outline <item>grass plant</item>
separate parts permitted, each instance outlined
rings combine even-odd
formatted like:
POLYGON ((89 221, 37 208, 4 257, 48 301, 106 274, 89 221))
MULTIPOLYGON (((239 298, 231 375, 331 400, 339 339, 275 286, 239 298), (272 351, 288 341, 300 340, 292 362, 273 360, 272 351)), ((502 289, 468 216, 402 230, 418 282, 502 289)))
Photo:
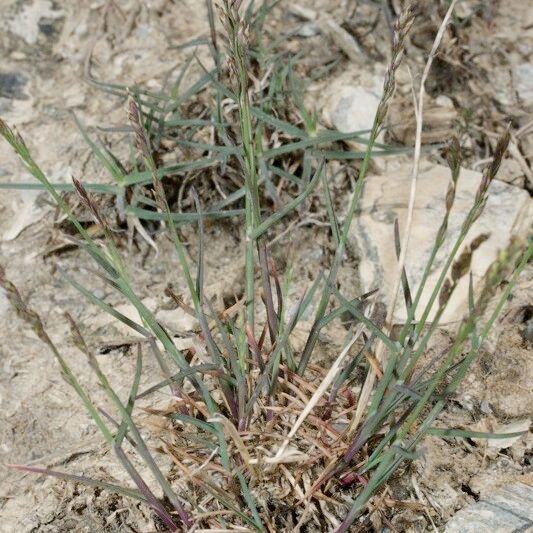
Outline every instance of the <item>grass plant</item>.
MULTIPOLYGON (((262 25, 272 4, 242 8, 240 0, 222 0, 219 11, 224 28, 223 40, 215 28, 215 8, 207 1, 211 36, 203 43, 211 49, 215 66, 181 94, 179 89, 190 62, 167 94, 104 83, 105 90, 128 98, 128 130, 132 135, 137 170, 128 173, 115 156, 92 141, 79 124, 95 154, 114 179, 110 185, 92 187, 75 179, 71 187, 105 236, 96 240, 78 219, 56 184, 51 183, 33 158, 20 134, 0 120, 0 131, 41 187, 49 193, 77 232, 79 245, 99 267, 99 278, 137 309, 139 320, 133 321, 65 272, 64 277, 93 304, 143 337, 137 346, 136 365, 128 398, 119 398, 74 319, 67 315, 74 343, 86 357, 114 412, 109 415, 96 404, 47 333, 43 319, 29 307, 2 269, 0 283, 14 307, 54 355, 68 384, 74 388, 109 448, 113 450, 136 488, 123 487, 73 474, 20 465, 15 468, 99 487, 145 502, 169 531, 329 531, 346 532, 363 513, 369 501, 405 461, 415 458, 417 445, 428 435, 467 437, 469 432, 433 426, 464 378, 533 252, 533 244, 516 241, 500 255, 477 292, 470 282, 469 311, 461 321, 450 350, 428 361, 425 352, 459 278, 467 272, 472 250, 457 258, 458 251, 483 208, 509 142, 509 132, 500 139, 491 164, 486 168, 474 202, 425 306, 419 302, 445 238, 461 165, 460 145, 453 139, 447 149, 450 178, 444 218, 420 284, 413 292, 403 268, 400 281, 409 317, 396 337, 373 320, 374 291, 349 300, 338 290, 337 275, 344 258, 348 232, 357 210, 372 157, 399 152, 377 142, 395 86, 395 77, 416 12, 408 6, 396 23, 392 53, 378 110, 371 131, 348 134, 317 130, 315 118, 303 108, 302 85, 296 82, 291 65, 271 56, 275 53, 266 42, 250 43, 250 35, 262 25), (159 220, 173 242, 180 270, 188 289, 187 299, 168 291, 177 304, 199 321, 198 353, 192 358, 185 355, 136 293, 113 224, 103 216, 94 195, 114 193, 122 197, 127 186, 135 189, 126 210, 142 220, 159 220), (335 251, 328 272, 320 277, 291 305, 287 296, 291 278, 280 279, 270 257, 268 244, 280 222, 298 209, 321 186, 335 251), (214 309, 204 292, 205 220, 227 216, 236 218, 244 230, 245 294, 229 313, 214 309), (197 193, 191 189, 191 211, 173 213, 164 184, 190 170, 207 169, 220 176, 234 175, 233 189, 224 191, 224 198, 203 209, 197 193), (162 471, 157 457, 140 430, 137 401, 167 387, 172 398, 171 408, 151 410, 170 421, 172 429, 157 439, 183 482, 172 482, 162 471), (348 209, 342 220, 335 208, 326 173, 328 159, 362 159, 348 209), (349 314, 354 322, 343 350, 327 370, 314 363, 319 336, 331 322, 349 314), (177 145, 205 155, 169 166, 159 166, 156 155, 162 137, 172 134, 177 145), (182 116, 181 105, 209 85, 213 93, 212 105, 201 118, 182 116), (305 313, 314 311, 314 320, 301 354, 294 350, 291 338, 305 313), (144 359, 150 353, 161 370, 149 390, 139 391, 144 359), (180 230, 183 223, 195 224, 199 251, 192 261, 180 230), (256 92, 250 72, 272 62, 270 83, 256 92), (376 378, 368 401, 362 394, 362 384, 353 381, 359 367, 376 378), (296 125, 286 120, 282 91, 289 91, 302 123, 296 125), (353 138, 367 147, 363 155, 327 147, 353 138), (164 497, 158 498, 135 465, 133 454, 142 460, 164 497), (217 143, 207 145, 194 137, 204 128, 211 128, 217 143), (281 179, 290 192, 282 204, 274 184, 281 179), (302 161, 299 177, 285 163, 297 157, 302 161), (487 302, 499 293, 497 307, 486 317, 487 302), (223 41, 231 75, 224 74, 223 41), (232 116, 224 110, 223 101, 232 101, 232 116), (284 139, 280 146, 269 147, 274 136, 284 139), (387 357, 373 358, 378 344, 387 357)), ((402 246, 397 225, 390 242, 401 258, 402 246)))

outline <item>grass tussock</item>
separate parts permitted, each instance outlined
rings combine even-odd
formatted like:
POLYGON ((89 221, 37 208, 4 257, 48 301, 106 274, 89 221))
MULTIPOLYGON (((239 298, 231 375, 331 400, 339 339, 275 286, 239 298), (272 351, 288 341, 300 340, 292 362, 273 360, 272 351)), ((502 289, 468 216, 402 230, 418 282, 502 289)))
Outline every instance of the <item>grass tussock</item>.
MULTIPOLYGON (((415 457, 417 446, 426 435, 468 436, 468 432, 433 427, 437 418, 471 366, 523 268, 531 258, 533 247, 517 241, 499 256, 476 295, 470 283, 469 310, 458 326, 451 349, 428 361, 424 355, 458 279, 468 272, 472 252, 456 257, 471 227, 482 212, 510 138, 508 132, 501 138, 467 215, 425 307, 419 302, 437 254, 447 237, 447 224, 460 174, 461 148, 455 139, 446 148, 450 174, 445 214, 419 287, 411 288, 404 270, 400 268, 400 285, 409 318, 393 338, 389 325, 374 322, 375 291, 349 300, 338 289, 337 274, 345 256, 346 242, 372 158, 399 151, 378 144, 415 11, 409 6, 396 22, 389 66, 372 131, 347 134, 317 130, 315 118, 303 106, 303 86, 296 79, 291 65, 260 41, 261 29, 271 5, 243 10, 240 1, 223 0, 218 8, 224 31, 220 36, 215 29, 215 8, 207 1, 211 37, 207 41, 215 65, 183 94, 178 89, 189 65, 167 94, 105 84, 104 90, 127 98, 127 130, 131 135, 136 170, 128 172, 113 154, 94 143, 80 125, 85 137, 114 180, 111 185, 90 187, 76 179, 71 186, 80 203, 100 229, 102 238, 93 237, 57 186, 49 182, 18 132, 0 121, 0 131, 41 187, 48 192, 76 231, 76 243, 95 261, 100 279, 136 308, 139 318, 135 322, 83 286, 68 273, 62 274, 85 298, 144 337, 137 345, 136 365, 128 398, 119 398, 74 319, 67 315, 75 345, 85 355, 114 412, 110 413, 95 404, 49 336, 44 323, 1 270, 0 283, 19 314, 53 353, 67 382, 76 391, 103 438, 131 478, 134 488, 123 487, 73 474, 17 465, 21 469, 103 488, 145 502, 169 531, 346 531, 364 514, 368 502, 405 462, 415 457), (115 225, 101 210, 101 194, 116 194, 118 208, 135 216, 136 224, 157 220, 174 245, 177 261, 188 290, 186 297, 167 289, 167 296, 199 322, 195 351, 182 351, 135 292, 115 225), (311 194, 319 188, 326 204, 330 237, 335 250, 327 273, 320 275, 292 304, 289 300, 290 272, 280 276, 270 256, 270 243, 279 224, 303 207, 311 194), (245 295, 228 309, 216 310, 205 294, 205 221, 230 216, 244 229, 245 295), (326 166, 330 159, 352 160, 357 156, 361 161, 346 215, 340 221, 329 188, 326 166), (176 199, 168 200, 171 179, 207 169, 222 198, 203 208, 207 198, 191 187, 188 211, 173 211, 176 199), (173 461, 171 476, 164 475, 142 429, 142 412, 136 404, 164 388, 172 399, 164 406, 156 405, 148 411, 166 421, 158 435, 159 449, 173 461), (349 314, 354 322, 342 350, 327 369, 315 363, 318 339, 328 325, 349 314), (173 147, 203 154, 170 166, 161 163, 164 143, 171 139, 173 147), (195 118, 184 115, 185 103, 209 85, 212 99, 195 118), (311 312, 315 316, 302 351, 293 349, 292 337, 304 314, 311 312), (150 389, 140 390, 144 359, 152 356, 161 370, 150 389), (180 228, 184 224, 195 224, 198 254, 192 262, 180 228), (165 497, 158 499, 135 465, 134 455, 141 459, 165 497), (334 144, 350 138, 368 146, 362 155, 337 149, 334 144), (485 317, 486 305, 504 280, 508 280, 495 308, 485 317), (256 75, 269 64, 268 83, 256 75), (198 140, 210 130, 210 142, 198 140), (363 368, 366 381, 355 379, 363 368)), ((401 259, 402 245, 397 224, 391 244, 401 259)))

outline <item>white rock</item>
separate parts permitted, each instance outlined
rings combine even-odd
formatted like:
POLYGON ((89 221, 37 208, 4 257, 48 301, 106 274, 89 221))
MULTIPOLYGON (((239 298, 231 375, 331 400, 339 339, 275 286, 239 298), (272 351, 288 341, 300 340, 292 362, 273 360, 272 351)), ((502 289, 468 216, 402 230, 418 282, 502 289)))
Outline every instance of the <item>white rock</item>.
POLYGON ((344 29, 330 16, 326 14, 322 14, 317 20, 317 24, 321 31, 331 39, 345 54, 351 61, 357 62, 363 57, 362 53, 357 43, 352 35, 344 29))
MULTIPOLYGON (((351 68, 347 68, 343 73, 326 85, 318 96, 318 108, 321 109, 322 119, 325 125, 344 133, 368 131, 372 128, 375 116, 383 90, 384 66, 375 64, 373 75, 362 76, 358 65, 352 64, 351 68)), ((381 173, 385 170, 387 158, 378 157, 371 159, 371 167, 374 172, 381 173)), ((367 146, 354 140, 345 140, 345 142, 351 151, 365 151, 367 146)), ((383 142, 384 135, 382 131, 378 137, 377 142, 383 142)))
POLYGON ((474 12, 474 8, 471 2, 465 1, 461 1, 463 2, 459 2, 455 9, 455 15, 460 18, 465 19, 469 18, 469 17, 473 16, 474 12))
POLYGON ((338 130, 346 133, 364 130, 368 130, 372 127, 381 96, 381 86, 370 88, 360 86, 346 85, 337 88, 329 98, 324 109, 324 117, 326 121, 338 130))
POLYGON ((320 31, 325 35, 332 39, 336 46, 342 50, 351 61, 359 61, 363 55, 356 41, 352 35, 340 26, 329 14, 322 11, 319 12, 297 5, 288 6, 289 12, 298 17, 310 21, 317 22, 312 27, 320 31))
POLYGON ((491 71, 491 84, 494 89, 494 98, 503 106, 508 107, 517 105, 517 100, 513 82, 513 75, 511 69, 506 65, 500 65, 494 67, 491 71))
POLYGON ((513 66, 513 85, 519 99, 525 106, 533 106, 533 63, 524 63, 513 66))
POLYGON ((301 37, 307 38, 315 36, 319 34, 320 32, 319 28, 318 28, 317 24, 311 22, 309 23, 304 24, 297 30, 296 35, 297 35, 301 37))
MULTIPOLYGON (((408 165, 399 168, 394 174, 368 177, 360 207, 360 213, 355 218, 349 233, 349 242, 361 259, 359 271, 363 292, 378 288, 383 302, 390 302, 390 296, 397 270, 397 262, 394 246, 394 220, 398 217, 402 236, 408 201, 412 168, 408 165)), ((490 186, 490 194, 483 214, 475 223, 463 244, 463 248, 482 234, 490 236, 473 254, 471 264, 475 289, 479 289, 480 281, 497 257, 498 253, 509 245, 511 236, 521 234, 531 223, 531 200, 525 191, 496 180, 490 186)), ((450 169, 422 161, 420 171, 406 269, 412 293, 416 291, 445 211, 445 197, 449 181, 450 169)), ((482 173, 463 169, 458 183, 456 197, 449 221, 447 239, 439 253, 422 295, 418 310, 423 309, 428 301, 445 259, 450 251, 466 215, 472 204, 482 173)), ((443 324, 460 320, 467 309, 468 275, 460 279, 441 320, 443 324)), ((395 311, 395 322, 400 323, 406 319, 405 305, 401 293, 395 311)))
POLYGON ((161 324, 172 332, 189 332, 198 328, 198 323, 197 319, 188 314, 180 308, 170 310, 159 310, 156 314, 156 318, 161 324))
POLYGON ((0 317, 4 316, 10 308, 10 304, 4 290, 0 288, 0 317))
MULTIPOLYGON (((515 422, 501 425, 493 429, 493 433, 503 434, 521 432, 527 433, 531 424, 531 420, 527 419, 515 422)), ((522 436, 496 439, 488 439, 488 447, 496 449, 506 449, 512 446, 516 442, 522 438, 522 436)))
POLYGON ((64 16, 64 10, 54 8, 54 3, 50 0, 35 0, 32 2, 25 2, 21 10, 12 19, 7 21, 7 26, 10 31, 24 39, 28 44, 32 45, 37 42, 39 31, 39 21, 43 18, 47 18, 56 19, 64 16))
MULTIPOLYGON (((127 337, 142 337, 139 333, 117 319, 104 312, 99 312, 89 325, 95 329, 112 325, 115 331, 120 335, 127 337)), ((142 325, 142 321, 134 305, 130 303, 126 303, 114 306, 115 310, 128 318, 137 324, 142 325)), ((156 300, 153 298, 146 298, 142 300, 143 305, 153 312, 157 304, 156 300)))
POLYGON ((37 201, 40 191, 35 191, 29 190, 25 191, 13 192, 13 198, 12 205, 13 215, 10 219, 9 225, 1 235, 0 239, 4 241, 9 241, 14 239, 27 227, 38 222, 43 216, 45 212, 43 208, 37 205, 37 201))
POLYGON ((507 487, 459 511, 448 523, 444 529, 444 533, 478 533, 485 532, 495 533, 528 532, 533 531, 533 487, 521 483, 507 487))

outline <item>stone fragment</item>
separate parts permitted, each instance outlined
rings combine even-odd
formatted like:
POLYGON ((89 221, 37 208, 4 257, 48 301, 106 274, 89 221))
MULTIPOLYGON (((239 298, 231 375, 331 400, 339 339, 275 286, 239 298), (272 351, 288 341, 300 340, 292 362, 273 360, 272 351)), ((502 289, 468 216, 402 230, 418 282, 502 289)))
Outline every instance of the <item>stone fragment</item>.
POLYGON ((529 343, 533 343, 533 318, 530 318, 526 323, 524 330, 522 334, 524 341, 525 341, 529 343))
POLYGON ((14 17, 7 19, 4 24, 8 30, 22 38, 30 45, 36 44, 38 39, 39 33, 44 33, 49 29, 54 27, 53 22, 57 19, 64 17, 65 13, 62 9, 57 9, 56 3, 51 0, 35 0, 32 2, 20 2, 20 8, 14 17))
POLYGON ((512 75, 514 88, 521 103, 528 107, 533 106, 533 63, 523 63, 514 66, 512 75))
POLYGON ((4 291, 0 289, 0 317, 2 317, 6 314, 10 307, 10 304, 8 299, 4 291))
POLYGON ((332 17, 324 14, 318 18, 317 25, 324 34, 331 38, 337 47, 352 61, 358 61, 362 58, 362 53, 357 43, 352 35, 338 24, 332 17))
POLYGON ((533 487, 522 483, 518 483, 504 488, 481 500, 459 511, 448 523, 444 529, 444 533, 477 533, 484 532, 497 533, 526 532, 533 531, 533 487))
MULTIPOLYGON (((359 273, 363 292, 379 288, 381 300, 388 303, 397 271, 397 262, 394 244, 394 221, 398 217, 402 236, 407 209, 411 177, 411 166, 407 165, 388 175, 368 177, 361 202, 359 215, 355 217, 349 235, 349 240, 360 260, 359 273)), ((490 184, 490 193, 484 212, 471 229, 457 256, 477 238, 485 239, 473 253, 471 267, 475 289, 480 289, 482 279, 500 251, 508 247, 512 236, 523 235, 531 225, 531 199, 526 191, 495 180, 490 184)), ((406 269, 412 293, 416 292, 445 212, 445 198, 450 176, 450 169, 425 161, 421 163, 406 269)), ((439 252, 423 292, 418 309, 423 309, 429 300, 443 265, 459 233, 465 217, 473 202, 481 177, 481 173, 463 169, 457 187, 456 199, 450 216, 446 241, 439 252)), ((443 324, 459 321, 467 309, 469 279, 467 274, 460 277, 441 320, 443 324)), ((397 323, 401 323, 407 318, 403 296, 399 294, 394 318, 397 323)))
POLYGON ((341 132, 347 133, 364 130, 368 130, 372 127, 375 115, 380 101, 382 88, 379 81, 372 87, 367 87, 352 85, 347 85, 339 84, 335 89, 330 92, 330 96, 327 100, 323 113, 326 122, 341 132))
POLYGON ((26 190, 28 191, 17 191, 12 193, 13 196, 11 204, 13 214, 6 224, 7 227, 2 232, 0 229, 0 241, 9 241, 14 239, 25 229, 31 225, 37 223, 44 215, 45 211, 42 206, 39 206, 37 200, 41 191, 26 190))
MULTIPOLYGON (((92 320, 89 325, 95 330, 111 326, 116 333, 121 337, 130 338, 142 337, 142 335, 138 332, 119 320, 104 312, 99 312, 92 320)), ((133 304, 128 302, 117 305, 113 305, 114 309, 132 321, 142 326, 142 319, 141 319, 137 310, 133 304)), ((143 305, 153 312, 154 308, 158 305, 156 299, 148 297, 142 300, 143 305)))
MULTIPOLYGON (((362 132, 368 132, 372 128, 383 90, 383 78, 379 71, 374 76, 360 77, 354 69, 349 69, 337 78, 331 81, 321 95, 319 106, 322 110, 322 117, 324 124, 343 133, 362 132)), ((371 160, 371 169, 377 173, 382 173, 386 167, 386 158, 376 157, 371 160)), ((351 151, 364 152, 367 148, 366 144, 361 143, 356 140, 349 139, 344 141, 351 151)), ((384 142, 384 135, 382 131, 378 136, 378 142, 384 142)))
MULTIPOLYGON (((531 420, 527 419, 518 421, 507 424, 502 424, 495 428, 493 432, 500 434, 507 434, 521 432, 527 433, 531 424, 531 420)), ((516 442, 522 438, 522 436, 518 436, 514 437, 505 437, 497 439, 488 439, 488 444, 489 448, 500 449, 506 449, 511 447, 516 442)))
POLYGON ((322 12, 319 13, 311 9, 292 4, 288 9, 293 15, 316 23, 314 27, 319 30, 325 35, 332 39, 336 46, 345 53, 348 58, 353 61, 358 61, 363 57, 360 49, 354 37, 337 23, 329 14, 322 12))
POLYGON ((498 101, 500 105, 509 108, 517 105, 517 101, 513 80, 513 74, 510 68, 506 65, 499 65, 493 67, 491 71, 491 85, 493 89, 494 98, 498 101))
POLYGON ((170 310, 159 310, 156 314, 156 319, 166 328, 171 332, 189 332, 197 330, 199 326, 198 322, 196 318, 188 314, 181 308, 170 310))
MULTIPOLYGON (((436 98, 426 97, 424 109, 424 119, 421 139, 423 144, 441 143, 443 139, 449 139, 454 133, 454 123, 459 118, 459 114, 456 110, 453 101, 448 97, 442 95, 436 98)), ((392 140, 405 145, 414 146, 416 135, 416 120, 412 95, 410 92, 394 99, 390 107, 387 119, 389 132, 392 140)))
POLYGON ((300 26, 298 30, 296 30, 295 34, 300 37, 307 38, 313 37, 319 34, 320 31, 316 23, 309 22, 300 26))
POLYGON ((11 71, 0 71, 0 98, 27 100, 29 97, 24 91, 26 85, 28 81, 28 76, 21 72, 11 71))

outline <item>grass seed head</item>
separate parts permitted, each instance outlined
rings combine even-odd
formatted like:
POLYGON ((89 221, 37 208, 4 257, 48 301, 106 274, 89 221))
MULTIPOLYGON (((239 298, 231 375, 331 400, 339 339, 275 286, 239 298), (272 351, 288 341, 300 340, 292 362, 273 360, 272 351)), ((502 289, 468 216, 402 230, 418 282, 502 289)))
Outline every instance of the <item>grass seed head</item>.
POLYGON ((141 113, 138 104, 131 93, 128 98, 128 118, 133 130, 134 136, 134 145, 138 153, 143 159, 146 158, 151 157, 151 153, 150 142, 142 125, 141 118, 141 113))
POLYGON ((96 222, 102 226, 102 228, 109 229, 109 227, 107 223, 101 214, 98 207, 96 203, 80 181, 73 177, 72 180, 76 192, 82 203, 89 211, 92 215, 96 222))

